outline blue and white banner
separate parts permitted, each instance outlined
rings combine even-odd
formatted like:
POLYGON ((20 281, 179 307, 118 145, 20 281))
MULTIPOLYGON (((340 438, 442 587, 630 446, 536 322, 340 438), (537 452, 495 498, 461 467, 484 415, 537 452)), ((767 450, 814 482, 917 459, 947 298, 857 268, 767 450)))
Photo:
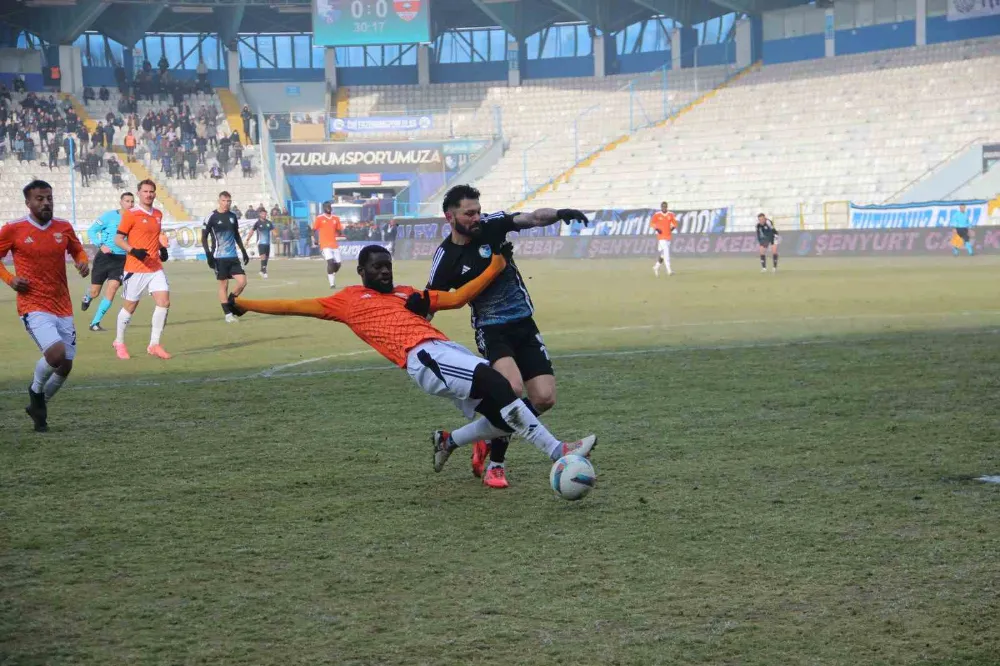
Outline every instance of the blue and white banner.
POLYGON ((1000 0, 948 0, 947 19, 952 21, 979 18, 983 17, 1000 15, 1000 0))
POLYGON ((330 133, 363 133, 424 131, 433 128, 433 118, 429 116, 392 116, 388 117, 338 118, 330 118, 329 129, 330 133))
POLYGON ((988 223, 988 202, 981 200, 961 202, 932 202, 913 204, 872 205, 866 206, 850 205, 850 229, 903 229, 945 227, 954 227, 953 219, 960 211, 960 205, 965 205, 970 227, 988 223))

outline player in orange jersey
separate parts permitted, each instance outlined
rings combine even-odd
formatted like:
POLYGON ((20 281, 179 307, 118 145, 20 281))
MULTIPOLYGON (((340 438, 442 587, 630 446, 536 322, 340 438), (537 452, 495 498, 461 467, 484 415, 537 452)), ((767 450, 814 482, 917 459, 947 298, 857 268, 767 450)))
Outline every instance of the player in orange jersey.
POLYGON ((87 278, 89 271, 88 258, 70 223, 53 217, 53 197, 51 185, 43 181, 34 180, 22 189, 29 215, 0 227, 0 259, 12 252, 15 273, 11 274, 0 261, 0 278, 17 293, 17 311, 27 331, 41 351, 42 356, 35 365, 33 380, 29 389, 29 405, 25 410, 32 419, 37 432, 47 431, 47 403, 61 387, 71 371, 76 350, 76 334, 66 270, 66 253, 71 256, 80 275, 87 278))
POLYGON ((316 240, 314 247, 318 246, 327 264, 328 281, 331 289, 336 287, 336 274, 340 269, 342 261, 341 253, 338 244, 338 237, 342 235, 345 229, 339 217, 332 214, 332 204, 326 201, 323 205, 323 214, 315 218, 312 228, 316 233, 316 240))
POLYGON ((169 285, 161 263, 169 258, 162 233, 162 212, 152 206, 156 195, 156 184, 150 180, 144 180, 139 183, 138 196, 139 204, 123 214, 115 241, 118 246, 127 252, 123 284, 123 306, 118 316, 116 337, 113 346, 119 359, 126 360, 130 358, 124 339, 126 329, 142 295, 147 290, 152 295, 155 305, 152 317, 152 331, 147 353, 160 359, 168 359, 172 356, 164 350, 160 343, 162 333, 166 323, 169 306, 169 285))
POLYGON ((677 229, 677 222, 675 214, 670 212, 668 202, 664 201, 661 205, 660 211, 654 214, 649 225, 658 232, 658 258, 653 268, 654 274, 658 277, 661 265, 665 265, 668 277, 673 274, 670 261, 670 248, 673 231, 677 229))
POLYGON ((575 442, 563 442, 557 439, 540 423, 531 410, 514 392, 508 380, 481 358, 449 339, 427 321, 426 316, 435 311, 461 308, 481 293, 507 265, 501 254, 494 255, 491 265, 480 276, 453 292, 429 290, 419 291, 409 286, 393 286, 392 257, 382 246, 372 245, 361 249, 357 269, 364 286, 351 286, 328 298, 297 300, 250 300, 230 296, 230 304, 237 317, 250 311, 268 314, 305 316, 344 323, 360 338, 387 359, 407 371, 409 375, 427 394, 451 398, 468 419, 477 412, 484 416, 453 432, 437 431, 433 434, 434 470, 440 471, 453 451, 461 446, 517 433, 555 460, 569 453, 588 456, 598 440, 594 434, 575 442))

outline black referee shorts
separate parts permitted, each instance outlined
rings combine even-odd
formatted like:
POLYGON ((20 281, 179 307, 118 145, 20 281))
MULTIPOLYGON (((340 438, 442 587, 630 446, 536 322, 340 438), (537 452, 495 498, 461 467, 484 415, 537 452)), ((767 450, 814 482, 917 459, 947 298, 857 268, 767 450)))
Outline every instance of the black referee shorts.
POLYGON ((126 255, 106 254, 99 251, 94 260, 91 275, 91 285, 102 285, 108 280, 112 280, 122 282, 126 258, 126 255))

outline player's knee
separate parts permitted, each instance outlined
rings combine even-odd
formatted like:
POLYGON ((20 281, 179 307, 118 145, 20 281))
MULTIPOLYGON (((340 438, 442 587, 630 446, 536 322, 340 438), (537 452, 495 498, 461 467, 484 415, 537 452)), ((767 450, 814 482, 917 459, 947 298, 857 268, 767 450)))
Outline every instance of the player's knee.
POLYGON ((546 391, 534 396, 530 396, 530 399, 533 405, 539 414, 546 412, 553 408, 556 403, 556 398, 554 390, 550 391, 546 391))
POLYGON ((56 343, 45 350, 44 355, 46 361, 49 366, 60 370, 68 360, 66 356, 66 349, 64 343, 56 343))
POLYGON ((495 369, 484 363, 479 365, 473 374, 471 397, 484 400, 489 399, 501 406, 505 406, 516 400, 520 394, 515 393, 509 381, 495 369))
POLYGON ((339 271, 341 267, 341 262, 331 261, 329 265, 330 267, 330 271, 334 273, 338 272, 339 271))

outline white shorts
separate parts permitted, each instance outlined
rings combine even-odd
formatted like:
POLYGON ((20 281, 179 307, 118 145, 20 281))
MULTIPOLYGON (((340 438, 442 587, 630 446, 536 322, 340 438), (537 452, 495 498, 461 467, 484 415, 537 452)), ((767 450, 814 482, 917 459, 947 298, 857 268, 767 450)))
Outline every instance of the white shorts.
POLYGON ((122 296, 124 300, 135 302, 140 300, 144 292, 148 291, 151 294, 157 292, 169 292, 169 284, 163 269, 149 273, 125 273, 122 285, 122 296))
POLYGON ((452 399, 461 412, 469 419, 476 417, 475 409, 481 401, 470 398, 473 373, 479 365, 489 364, 486 360, 474 354, 462 346, 452 341, 435 341, 422 343, 410 351, 407 358, 407 371, 410 377, 428 394, 452 399))
POLYGON ((669 253, 671 241, 669 240, 659 240, 657 246, 658 253, 662 255, 662 254, 669 253))
POLYGON ((338 263, 342 263, 342 257, 341 252, 339 248, 322 248, 321 251, 323 258, 328 261, 332 260, 338 263))
POLYGON ((62 342, 66 348, 66 357, 69 361, 75 358, 76 346, 76 331, 73 317, 60 317, 47 312, 36 311, 28 313, 21 317, 26 329, 42 353, 57 343, 62 342))

